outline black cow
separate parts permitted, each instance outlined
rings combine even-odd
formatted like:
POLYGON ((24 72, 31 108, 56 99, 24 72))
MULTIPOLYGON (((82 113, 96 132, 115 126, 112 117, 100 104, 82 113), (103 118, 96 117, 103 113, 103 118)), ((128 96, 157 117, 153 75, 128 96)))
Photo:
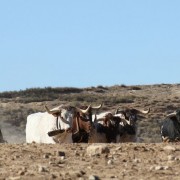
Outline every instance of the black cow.
POLYGON ((136 134, 137 130, 137 127, 136 122, 138 118, 137 117, 137 116, 139 113, 146 114, 150 112, 150 107, 149 109, 145 111, 146 110, 138 110, 134 108, 125 108, 121 109, 119 106, 115 112, 115 116, 117 116, 121 118, 121 121, 119 125, 119 130, 120 138, 119 142, 136 142, 137 140, 136 134), (122 121, 123 120, 125 121, 122 121))
POLYGON ((176 111, 172 113, 167 115, 167 117, 163 122, 163 123, 161 127, 161 133, 162 141, 165 142, 173 142, 180 141, 180 109, 176 110, 176 111))

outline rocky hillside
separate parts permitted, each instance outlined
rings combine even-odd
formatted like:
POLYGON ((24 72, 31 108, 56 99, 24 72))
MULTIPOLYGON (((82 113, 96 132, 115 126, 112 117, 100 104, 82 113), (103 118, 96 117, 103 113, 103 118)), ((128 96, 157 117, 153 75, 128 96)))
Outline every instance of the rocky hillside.
POLYGON ((97 105, 103 103, 102 111, 110 110, 110 111, 114 112, 117 107, 133 107, 141 109, 146 109, 150 107, 151 111, 148 115, 139 118, 138 125, 138 136, 141 138, 142 142, 148 143, 149 142, 161 142, 160 133, 160 124, 167 114, 172 112, 180 107, 180 84, 159 84, 155 85, 139 85, 135 86, 117 85, 109 87, 102 86, 83 88, 53 88, 49 87, 41 89, 42 88, 35 88, 29 89, 22 91, 4 92, 0 93, 0 127, 4 137, 4 139, 11 143, 18 143, 25 142, 25 130, 26 118, 29 114, 41 111, 45 111, 44 106, 46 104, 51 108, 52 108, 61 104, 66 104, 79 106, 82 105, 90 105, 88 104, 97 105))

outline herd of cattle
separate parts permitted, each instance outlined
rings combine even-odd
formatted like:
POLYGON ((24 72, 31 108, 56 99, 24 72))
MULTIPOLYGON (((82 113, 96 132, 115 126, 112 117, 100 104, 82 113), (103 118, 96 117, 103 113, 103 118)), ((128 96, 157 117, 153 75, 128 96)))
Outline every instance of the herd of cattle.
MULTIPOLYGON (((35 142, 38 143, 99 143, 109 143, 132 142, 138 142, 137 133, 137 126, 136 122, 138 118, 138 114, 142 114, 146 115, 150 112, 150 108, 146 110, 140 110, 133 108, 122 108, 118 107, 114 112, 99 112, 103 106, 101 105, 94 107, 90 105, 78 108, 80 107, 67 106, 61 105, 61 106, 54 108, 50 110, 47 106, 45 106, 46 112, 40 112, 32 114, 27 117, 26 130, 26 142, 29 143, 35 142)), ((161 126, 161 136, 163 142, 173 142, 180 141, 180 110, 176 110, 174 113, 168 114, 166 118, 163 122, 161 126)), ((3 137, 0 130, 0 142, 5 142, 2 137, 3 137)))
MULTIPOLYGON (((32 114, 27 117, 26 132, 26 142, 29 143, 35 142, 38 143, 108 143, 131 142, 138 142, 137 133, 137 126, 136 122, 138 118, 138 114, 142 114, 146 115, 150 112, 150 108, 146 110, 140 110, 133 108, 122 108, 118 107, 114 112, 100 112, 102 105, 94 107, 90 105, 82 107, 78 107, 66 106, 62 105, 51 110, 45 105, 46 112, 41 112, 32 114)), ((167 117, 163 123, 161 127, 161 136, 163 142, 171 142, 180 140, 180 109, 166 116, 167 117)))

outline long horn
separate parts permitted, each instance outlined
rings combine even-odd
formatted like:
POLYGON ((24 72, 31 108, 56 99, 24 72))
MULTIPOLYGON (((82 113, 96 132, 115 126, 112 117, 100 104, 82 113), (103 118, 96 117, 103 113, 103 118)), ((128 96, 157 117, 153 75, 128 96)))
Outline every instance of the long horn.
POLYGON ((120 105, 115 111, 115 114, 118 114, 118 110, 120 109, 120 105))
POLYGON ((174 113, 171 113, 165 116, 169 117, 172 117, 176 115, 176 112, 172 112, 174 113))
POLYGON ((124 115, 122 114, 120 115, 115 115, 115 116, 120 118, 122 122, 126 125, 126 124, 130 125, 130 121, 126 119, 124 115))
POLYGON ((76 108, 77 111, 84 114, 88 113, 88 112, 91 107, 91 103, 87 108, 86 110, 81 109, 77 107, 76 108))
POLYGON ((122 116, 121 115, 121 120, 126 126, 126 124, 130 125, 130 121, 124 118, 126 117, 122 116))
POLYGON ((107 114, 103 117, 100 118, 96 120, 97 122, 100 121, 104 121, 106 117, 108 119, 114 118, 112 117, 114 116, 110 113, 107 114))
POLYGON ((53 110, 49 110, 49 109, 45 104, 45 107, 46 111, 50 114, 60 113, 61 112, 60 109, 53 110))
POLYGON ((90 107, 93 109, 97 109, 97 110, 101 108, 102 106, 102 104, 101 104, 98 106, 90 107))
POLYGON ((140 113, 147 114, 150 112, 150 108, 147 109, 149 110, 136 110, 139 111, 140 113))

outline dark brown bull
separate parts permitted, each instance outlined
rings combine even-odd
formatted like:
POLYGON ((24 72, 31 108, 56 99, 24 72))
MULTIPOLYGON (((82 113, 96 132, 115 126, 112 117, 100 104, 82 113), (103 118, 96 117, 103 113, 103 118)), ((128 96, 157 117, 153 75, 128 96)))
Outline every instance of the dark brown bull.
MULTIPOLYGON (((61 138, 62 140, 62 133, 64 134, 68 133, 72 133, 72 139, 73 143, 86 143, 88 142, 89 134, 91 130, 92 122, 92 110, 96 110, 102 107, 102 105, 96 107, 92 107, 91 105, 88 106, 79 108, 75 107, 68 107, 74 109, 73 120, 71 126, 71 128, 65 131, 65 130, 62 131, 61 129, 55 130, 48 133, 50 137, 51 136, 55 136, 54 138, 57 143, 61 138)), ((46 106, 47 111, 55 116, 57 116, 58 118, 60 112, 62 111, 50 111, 46 106)), ((61 117, 65 122, 66 120, 61 117)))
POLYGON ((180 141, 180 109, 179 109, 174 112, 170 114, 168 114, 166 118, 163 122, 161 128, 161 133, 162 141, 165 142, 173 142, 180 141))

